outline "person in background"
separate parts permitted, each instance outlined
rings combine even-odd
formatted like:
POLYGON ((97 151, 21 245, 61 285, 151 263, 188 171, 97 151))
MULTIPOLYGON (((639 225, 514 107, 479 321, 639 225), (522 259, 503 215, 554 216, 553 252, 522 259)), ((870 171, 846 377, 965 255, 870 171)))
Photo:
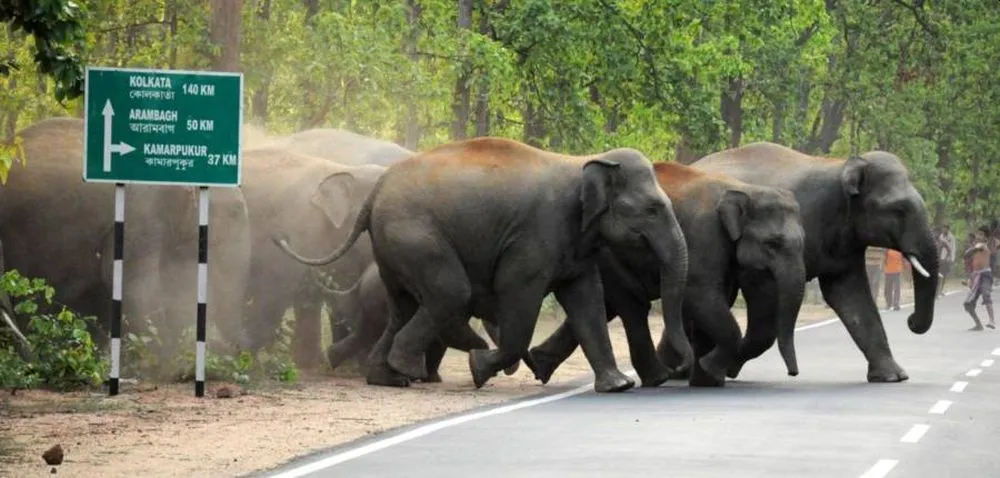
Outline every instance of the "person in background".
POLYGON ((989 323, 985 326, 995 329, 994 315, 992 305, 991 293, 993 278, 992 269, 990 265, 990 251, 987 240, 986 230, 980 229, 976 235, 976 241, 963 254, 964 258, 971 260, 972 268, 972 274, 969 280, 969 292, 963 303, 964 308, 972 318, 975 324, 969 331, 983 331, 983 326, 975 311, 977 300, 981 297, 989 318, 989 323))
POLYGON ((884 291, 887 309, 896 311, 900 310, 901 281, 901 277, 903 270, 903 263, 904 259, 901 252, 891 249, 886 249, 884 259, 885 282, 884 291))
POLYGON ((944 224, 942 229, 938 236, 939 258, 939 280, 938 293, 939 297, 944 295, 943 291, 945 283, 950 275, 956 256, 956 241, 954 235, 951 233, 949 224, 944 224))
MULTIPOLYGON (((963 256, 964 268, 964 275, 968 278, 972 273, 972 258, 968 255, 963 256)), ((972 232, 968 233, 964 250, 967 252, 976 242, 976 234, 972 232)), ((961 282, 962 285, 968 285, 967 279, 963 279, 961 282)))
POLYGON ((882 265, 884 257, 884 253, 881 248, 867 247, 865 254, 866 269, 871 293, 873 301, 877 301, 877 292, 879 288, 880 280, 882 273, 882 265))

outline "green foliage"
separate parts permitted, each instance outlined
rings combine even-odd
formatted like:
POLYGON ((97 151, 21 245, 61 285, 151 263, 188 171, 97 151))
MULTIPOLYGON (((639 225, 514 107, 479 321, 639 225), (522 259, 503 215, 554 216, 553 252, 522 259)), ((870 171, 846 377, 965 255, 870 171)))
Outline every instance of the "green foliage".
MULTIPOLYGON (((1000 203, 987 200, 1000 180, 1000 139, 993 133, 1000 124, 1000 79, 993 71, 1000 60, 1000 11, 986 2, 967 0, 943 2, 824 0, 702 2, 698 1, 600 0, 553 2, 542 0, 474 0, 470 28, 460 28, 455 0, 377 0, 365 2, 281 0, 243 1, 241 59, 248 119, 279 135, 322 125, 395 140, 413 149, 425 149, 465 135, 484 134, 514 138, 564 153, 587 153, 618 146, 636 147, 655 160, 690 159, 726 147, 766 139, 812 153, 840 155, 877 148, 896 152, 908 165, 933 214, 941 220, 953 215, 975 222, 1000 215, 1000 203)), ((207 2, 195 0, 98 0, 87 3, 87 15, 64 0, 46 0, 35 16, 0 32, 0 53, 9 65, 32 63, 38 40, 28 27, 44 18, 66 48, 68 65, 78 50, 90 65, 207 69, 217 47, 208 41, 212 13, 207 2)), ((55 78, 22 68, 11 72, 0 92, 0 135, 8 146, 0 151, 0 170, 14 161, 11 146, 16 129, 53 114, 77 114, 79 100, 60 106, 51 92, 65 90, 72 69, 55 70, 55 78)), ((24 0, 0 0, 0 6, 24 7, 24 0)))
POLYGON ((0 277, 0 289, 11 297, 16 315, 30 317, 24 332, 31 345, 35 360, 26 364, 14 351, 13 338, 0 335, 0 388, 22 389, 40 386, 57 390, 66 390, 99 385, 106 371, 106 364, 102 360, 87 328, 95 317, 82 317, 63 307, 54 314, 44 310, 51 306, 55 291, 41 279, 29 279, 12 270, 0 277))
MULTIPOLYGON (((38 72, 53 78, 55 86, 54 94, 57 101, 79 97, 83 92, 83 65, 78 53, 84 49, 84 21, 85 13, 76 2, 69 0, 0 0, 0 22, 8 24, 8 34, 15 33, 22 29, 33 36, 35 53, 33 59, 37 66, 38 72)), ((20 69, 22 64, 8 57, 7 61, 0 61, 0 75, 7 76, 11 69, 20 69)))

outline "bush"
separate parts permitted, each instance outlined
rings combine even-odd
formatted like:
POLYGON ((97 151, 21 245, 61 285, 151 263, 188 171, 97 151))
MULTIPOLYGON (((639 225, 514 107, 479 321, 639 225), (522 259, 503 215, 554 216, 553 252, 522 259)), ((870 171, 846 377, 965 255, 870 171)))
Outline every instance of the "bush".
POLYGON ((10 296, 16 316, 29 317, 27 328, 23 331, 31 346, 35 360, 26 364, 15 352, 13 335, 4 328, 4 334, 0 335, 0 387, 15 389, 42 387, 63 391, 100 384, 106 372, 106 364, 101 358, 87 326, 97 319, 92 316, 82 317, 65 307, 60 307, 57 313, 43 312, 39 302, 51 307, 55 291, 43 279, 22 277, 15 269, 0 275, 0 288, 10 296))

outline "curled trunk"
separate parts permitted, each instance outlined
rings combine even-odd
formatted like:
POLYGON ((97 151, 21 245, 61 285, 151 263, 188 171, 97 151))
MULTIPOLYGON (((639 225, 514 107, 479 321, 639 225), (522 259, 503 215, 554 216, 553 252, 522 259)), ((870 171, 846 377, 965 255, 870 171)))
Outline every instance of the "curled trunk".
POLYGON ((915 258, 921 267, 928 273, 926 277, 919 272, 919 268, 914 264, 912 273, 915 303, 915 310, 909 317, 907 323, 911 331, 918 334, 922 334, 928 331, 932 324, 939 277, 939 265, 936 247, 929 228, 924 221, 918 231, 906 233, 898 249, 913 262, 915 258))

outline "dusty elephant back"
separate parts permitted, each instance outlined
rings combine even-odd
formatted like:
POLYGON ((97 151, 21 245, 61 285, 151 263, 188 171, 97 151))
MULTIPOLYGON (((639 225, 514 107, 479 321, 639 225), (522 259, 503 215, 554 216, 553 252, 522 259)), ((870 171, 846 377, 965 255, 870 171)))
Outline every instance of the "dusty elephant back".
POLYGON ((339 129, 327 128, 316 128, 299 132, 286 137, 275 140, 267 144, 303 154, 350 165, 371 164, 387 166, 405 158, 412 156, 414 152, 390 142, 339 129))

